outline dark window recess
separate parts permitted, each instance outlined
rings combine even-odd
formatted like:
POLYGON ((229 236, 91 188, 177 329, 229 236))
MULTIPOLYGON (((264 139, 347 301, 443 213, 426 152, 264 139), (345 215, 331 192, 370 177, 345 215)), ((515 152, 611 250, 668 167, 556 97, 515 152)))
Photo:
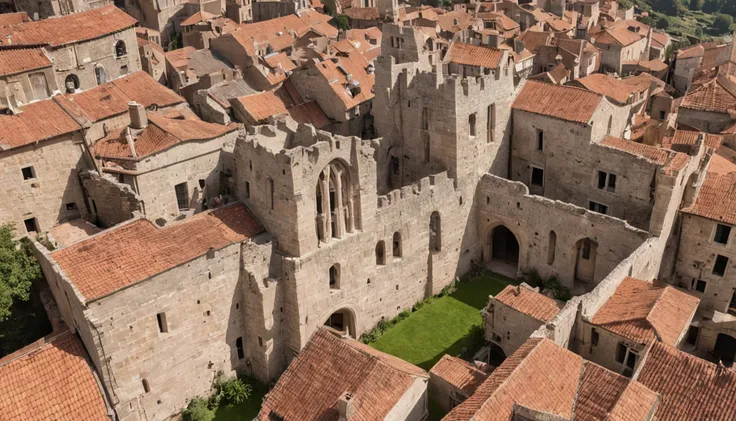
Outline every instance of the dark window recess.
POLYGON ((175 186, 175 191, 179 210, 185 210, 189 208, 189 200, 187 183, 182 183, 175 186))
POLYGON ((544 170, 542 169, 533 167, 532 169, 531 184, 534 185, 539 186, 543 186, 544 182, 544 170))
POLYGON ((586 260, 590 259, 591 248, 592 246, 590 240, 586 238, 586 239, 583 240, 582 249, 582 258, 586 260))
POLYGON ((698 336, 699 336, 699 331, 698 327, 694 326, 690 326, 688 330, 686 342, 691 345, 696 345, 698 336))
POLYGON ((21 169, 23 178, 25 180, 34 179, 35 177, 35 172, 32 166, 28 166, 30 167, 25 167, 21 169))
POLYGON ((30 218, 25 220, 24 219, 24 223, 27 233, 38 232, 37 226, 35 218, 30 218))
POLYGON ((625 359, 626 355, 627 348, 622 343, 618 343, 616 351, 616 355, 615 358, 616 362, 623 364, 625 359))
POLYGON ((538 130, 537 133, 537 150, 539 151, 543 151, 544 143, 544 133, 542 130, 538 130))
POLYGON ((736 290, 734 290, 730 302, 729 307, 733 309, 736 309, 736 290))
POLYGON ((714 240, 715 242, 723 244, 727 244, 730 235, 731 227, 726 225, 717 224, 714 240))
POLYGON ((616 175, 607 173, 602 171, 598 171, 598 189, 602 190, 606 190, 614 193, 616 186, 616 175))
POLYGON ((697 280, 696 285, 696 291, 703 293, 705 292, 706 286, 706 282, 702 280, 697 280))
POLYGON ((168 329, 166 315, 165 313, 160 313, 156 314, 159 332, 163 333, 167 333, 168 329))
POLYGON ((236 340, 236 348, 239 361, 240 360, 244 359, 244 354, 243 341, 242 337, 238 337, 236 340))
MULTIPOLYGON (((245 183, 245 192, 246 198, 250 198, 250 184, 247 180, 245 183)), ((318 203, 318 207, 320 205, 319 201, 318 203)))
POLYGON ((628 355, 628 357, 626 361, 626 364, 628 368, 632 369, 635 367, 637 356, 635 353, 629 352, 628 355))
POLYGON ((591 201, 589 207, 590 210, 599 213, 603 214, 607 214, 608 208, 608 206, 595 202, 591 201))
POLYGON ((599 341, 599 335, 598 331, 594 328, 593 327, 591 334, 591 343, 593 346, 597 346, 599 341))
POLYGON ((729 259, 726 257, 721 255, 717 255, 713 269, 712 273, 719 276, 724 276, 725 272, 728 262, 729 259))
POLYGON ((150 391, 150 387, 149 383, 147 379, 142 379, 142 383, 144 390, 145 393, 149 393, 150 391))
POLYGON ((123 174, 118 174, 118 181, 121 183, 125 183, 125 175, 123 174))
POLYGON ((67 211, 77 211, 78 209, 77 204, 73 202, 71 203, 67 203, 65 206, 67 211))
POLYGON ((660 110, 659 113, 659 118, 662 120, 664 120, 666 116, 666 112, 664 110, 660 110))

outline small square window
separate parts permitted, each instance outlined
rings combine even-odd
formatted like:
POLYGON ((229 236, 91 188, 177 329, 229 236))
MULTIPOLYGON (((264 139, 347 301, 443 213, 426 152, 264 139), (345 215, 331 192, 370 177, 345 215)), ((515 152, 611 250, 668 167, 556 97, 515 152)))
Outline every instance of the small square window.
POLYGON ((695 289, 699 292, 704 293, 706 288, 706 282, 702 280, 697 280, 696 283, 695 289))
POLYGON ((35 173, 35 172, 32 166, 28 166, 21 169, 23 178, 23 180, 28 180, 36 178, 35 173))
POLYGON ((720 276, 724 276, 725 272, 728 262, 729 259, 726 257, 721 255, 717 255, 713 269, 712 274, 720 276))
POLYGON ((596 202, 590 201, 589 206, 589 208, 591 211, 603 214, 607 214, 608 208, 608 206, 601 204, 596 202))
POLYGON ((714 238, 714 241, 721 244, 727 244, 730 235, 731 227, 726 225, 717 224, 716 230, 714 238))
POLYGON ((71 203, 67 203, 65 206, 67 211, 77 211, 78 209, 76 203, 72 202, 71 203))
POLYGON ((543 186, 544 184, 544 170, 540 168, 532 167, 531 182, 532 185, 539 186, 543 186))
POLYGON ((38 232, 37 224, 35 218, 30 218, 23 221, 27 232, 29 234, 38 232))

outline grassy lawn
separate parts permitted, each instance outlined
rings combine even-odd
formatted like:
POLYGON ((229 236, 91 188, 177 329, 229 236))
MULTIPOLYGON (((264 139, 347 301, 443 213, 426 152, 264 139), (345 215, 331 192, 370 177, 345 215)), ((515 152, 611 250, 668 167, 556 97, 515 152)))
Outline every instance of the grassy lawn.
POLYGON ((495 274, 484 274, 470 281, 458 283, 456 291, 451 295, 442 297, 414 312, 406 319, 389 328, 377 341, 370 346, 403 359, 428 371, 444 354, 458 355, 469 340, 469 334, 474 325, 482 325, 482 319, 479 312, 487 303, 489 295, 495 295, 508 285, 509 280, 495 274))
POLYGON ((254 419, 260 410, 263 398, 268 391, 268 386, 260 383, 254 380, 247 380, 253 386, 253 392, 250 398, 241 404, 240 405, 226 406, 219 407, 216 411, 214 421, 250 421, 254 419))

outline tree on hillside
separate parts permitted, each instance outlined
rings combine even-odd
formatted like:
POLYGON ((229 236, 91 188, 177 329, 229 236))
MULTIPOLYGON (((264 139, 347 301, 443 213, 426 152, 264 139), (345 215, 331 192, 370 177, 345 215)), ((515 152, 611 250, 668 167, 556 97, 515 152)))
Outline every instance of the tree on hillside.
POLYGON ((654 10, 667 15, 672 16, 676 16, 684 14, 686 10, 685 6, 678 0, 654 0, 653 5, 654 10))
POLYGON ((665 30, 669 28, 670 24, 669 21, 666 17, 662 16, 657 20, 656 24, 656 28, 665 30))
POLYGON ((721 13, 729 15, 736 19, 736 1, 731 1, 724 3, 722 7, 721 8, 721 13))
POLYGON ((708 13, 710 14, 719 12, 722 6, 722 0, 704 0, 703 7, 702 5, 702 10, 704 13, 708 13))
POLYGON ((28 301, 32 282, 41 276, 41 270, 27 240, 17 241, 13 239, 13 226, 9 224, 0 226, 0 321, 5 320, 11 315, 13 303, 19 301, 28 301))
POLYGON ((732 16, 724 14, 719 14, 716 18, 712 26, 714 30, 715 30, 719 33, 728 33, 730 30, 730 28, 734 21, 732 16))
POLYGON ((703 6, 703 0, 690 0, 689 5, 689 9, 694 11, 699 10, 701 10, 703 6))

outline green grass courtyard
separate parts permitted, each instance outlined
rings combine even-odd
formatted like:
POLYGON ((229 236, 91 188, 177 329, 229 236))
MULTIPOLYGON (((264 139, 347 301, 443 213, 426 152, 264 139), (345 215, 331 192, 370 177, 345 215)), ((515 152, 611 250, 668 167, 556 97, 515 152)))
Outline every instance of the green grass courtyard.
POLYGON ((459 355, 464 347, 469 347, 472 342, 471 330, 476 326, 482 326, 483 322, 479 312, 487 304, 489 295, 496 295, 511 281, 498 275, 486 273, 467 281, 458 283, 455 293, 437 299, 414 312, 406 319, 389 328, 377 341, 369 344, 375 348, 403 359, 428 371, 445 353, 454 356, 459 355))

